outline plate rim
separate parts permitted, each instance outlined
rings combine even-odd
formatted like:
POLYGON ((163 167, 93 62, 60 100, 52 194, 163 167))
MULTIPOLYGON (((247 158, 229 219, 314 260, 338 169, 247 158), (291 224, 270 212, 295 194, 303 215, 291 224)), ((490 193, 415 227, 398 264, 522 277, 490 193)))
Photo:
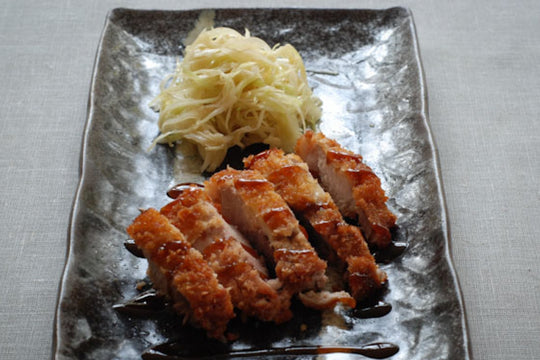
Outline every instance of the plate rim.
POLYGON ((418 71, 421 104, 418 114, 422 120, 422 124, 425 128, 432 158, 435 181, 437 188, 442 223, 441 228, 444 239, 444 252, 443 257, 448 265, 449 274, 452 279, 456 296, 460 311, 461 331, 466 360, 472 359, 472 350, 470 345, 469 330, 462 290, 451 253, 451 231, 448 219, 448 211, 438 150, 431 127, 429 117, 428 94, 425 72, 422 60, 415 20, 411 8, 404 6, 395 6, 379 8, 349 8, 303 7, 291 6, 289 7, 198 7, 183 9, 159 9, 155 8, 147 9, 123 7, 116 7, 108 10, 100 35, 94 59, 87 103, 87 110, 80 148, 79 165, 79 178, 77 186, 72 202, 67 231, 65 259, 60 279, 55 306, 52 343, 52 359, 59 359, 61 325, 62 313, 61 309, 66 289, 66 285, 75 256, 73 252, 73 245, 75 229, 78 220, 81 195, 84 186, 89 161, 87 156, 90 137, 89 135, 95 112, 95 93, 96 85, 102 63, 102 53, 104 49, 104 40, 110 28, 118 16, 125 13, 150 14, 157 14, 161 13, 176 14, 197 13, 210 10, 225 12, 245 11, 280 12, 292 10, 302 12, 346 12, 379 13, 394 11, 404 12, 409 21, 416 67, 418 71))

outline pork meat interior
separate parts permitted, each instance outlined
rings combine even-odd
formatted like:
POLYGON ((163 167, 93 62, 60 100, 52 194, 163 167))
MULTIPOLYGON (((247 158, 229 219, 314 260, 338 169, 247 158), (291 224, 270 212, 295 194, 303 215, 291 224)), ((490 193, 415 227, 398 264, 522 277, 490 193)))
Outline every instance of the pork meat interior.
POLYGON ((273 184, 277 193, 281 195, 295 213, 307 223, 313 230, 329 247, 335 256, 330 256, 346 264, 346 277, 349 285, 349 289, 356 300, 361 300, 368 296, 375 290, 381 287, 386 280, 386 274, 378 268, 359 229, 345 222, 331 196, 325 191, 311 174, 307 165, 297 154, 285 154, 281 149, 271 149, 244 159, 245 167, 258 171, 273 184))
POLYGON ((228 323, 235 315, 229 292, 218 281, 217 276, 204 259, 200 252, 193 248, 178 229, 171 224, 167 218, 154 209, 149 209, 140 214, 127 229, 128 233, 142 251, 149 263, 149 269, 148 274, 158 292, 170 298, 173 302, 174 309, 180 314, 186 317, 189 322, 205 330, 210 338, 224 339, 224 334, 228 323))
POLYGON ((325 273, 327 263, 319 257, 307 239, 306 235, 291 210, 281 196, 274 191, 274 186, 258 172, 249 170, 240 171, 228 168, 213 175, 206 184, 209 195, 219 208, 226 221, 236 226, 252 243, 255 248, 266 257, 268 263, 274 266, 276 275, 282 282, 284 287, 292 293, 321 288, 327 280, 325 273))
POLYGON ((167 217, 184 235, 186 239, 191 245, 202 253, 204 258, 216 273, 220 283, 230 291, 233 304, 247 316, 252 316, 264 321, 272 321, 279 323, 289 320, 292 316, 290 309, 290 294, 285 291, 280 291, 272 286, 275 282, 268 282, 268 273, 263 261, 259 258, 256 252, 242 235, 226 222, 211 202, 204 188, 195 185, 184 187, 175 200, 161 209, 161 213, 167 217))
POLYGON ((308 165, 312 173, 316 175, 322 185, 330 194, 344 216, 357 220, 368 242, 380 248, 387 247, 391 241, 390 229, 395 225, 396 217, 389 210, 386 204, 387 198, 381 186, 381 181, 369 166, 363 163, 362 157, 344 148, 335 141, 326 137, 321 133, 316 133, 312 131, 308 131, 298 140, 295 151, 308 165))

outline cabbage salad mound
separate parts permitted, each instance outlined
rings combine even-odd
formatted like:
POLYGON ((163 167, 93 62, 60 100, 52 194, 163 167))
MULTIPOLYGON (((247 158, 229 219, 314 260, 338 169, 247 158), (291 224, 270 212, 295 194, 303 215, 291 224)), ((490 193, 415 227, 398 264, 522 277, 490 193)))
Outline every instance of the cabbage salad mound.
POLYGON ((186 47, 183 60, 178 62, 175 72, 164 79, 161 84, 161 93, 149 104, 159 112, 159 134, 154 143, 173 143, 186 141, 195 145, 203 160, 201 171, 213 171, 222 163, 229 148, 236 145, 242 148, 255 143, 263 143, 291 152, 294 148, 296 141, 306 128, 313 128, 321 115, 321 100, 314 96, 308 84, 303 60, 295 48, 288 44, 271 47, 264 41, 256 37, 252 37, 248 31, 243 35, 230 28, 219 27, 203 30, 193 42, 186 47))

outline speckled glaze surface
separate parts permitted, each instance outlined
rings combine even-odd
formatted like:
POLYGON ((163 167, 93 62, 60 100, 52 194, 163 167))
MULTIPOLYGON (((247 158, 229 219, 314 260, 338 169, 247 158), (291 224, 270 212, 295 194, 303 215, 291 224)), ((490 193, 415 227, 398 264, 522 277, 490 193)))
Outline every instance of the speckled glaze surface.
MULTIPOLYGON (((157 93, 161 79, 172 70, 181 53, 181 41, 193 27, 201 11, 148 11, 116 9, 109 14, 98 51, 89 101, 89 112, 81 160, 81 182, 75 199, 69 236, 69 253, 60 293, 56 319, 54 359, 139 359, 146 348, 177 338, 185 353, 209 354, 217 348, 224 351, 313 345, 358 347, 375 342, 393 343, 400 349, 391 359, 470 359, 464 312, 456 279, 449 256, 447 223, 435 149, 428 125, 425 88, 412 16, 407 9, 393 8, 385 10, 244 9, 216 11, 215 25, 232 27, 240 31, 246 28, 269 43, 291 43, 304 58, 311 86, 324 103, 320 130, 346 147, 359 153, 381 178, 392 210, 399 216, 395 240, 408 244, 402 256, 380 266, 389 274, 388 287, 378 300, 391 304, 392 310, 385 316, 365 319, 350 311, 322 314, 296 306, 294 319, 286 324, 274 326, 253 321, 233 325, 240 338, 226 345, 207 340, 201 332, 181 325, 181 319, 166 311, 139 317, 118 312, 113 306, 137 295, 136 283, 145 278, 146 262, 125 251, 123 243, 128 238, 125 229, 138 214, 139 208, 160 207, 169 201, 165 192, 176 183, 204 180, 198 171, 198 159, 162 145, 147 151, 158 131, 156 114, 147 105, 157 93)), ((354 359, 362 356, 341 353, 324 355, 284 355, 271 358, 295 358, 354 359)), ((258 358, 270 357, 261 353, 258 358)))

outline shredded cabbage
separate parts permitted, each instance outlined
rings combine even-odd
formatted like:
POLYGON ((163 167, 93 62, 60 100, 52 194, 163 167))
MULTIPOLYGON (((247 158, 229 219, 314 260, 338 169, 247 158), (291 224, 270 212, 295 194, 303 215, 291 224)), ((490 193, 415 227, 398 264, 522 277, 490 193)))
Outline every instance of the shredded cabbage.
POLYGON ((294 47, 289 45, 271 47, 261 39, 251 36, 247 30, 244 36, 232 29, 223 27, 203 30, 191 45, 186 46, 183 61, 177 63, 176 71, 161 82, 161 93, 149 104, 159 112, 159 128, 161 133, 153 143, 174 143, 180 141, 187 141, 195 144, 203 160, 202 170, 213 171, 223 162, 228 148, 237 145, 241 147, 260 142, 289 151, 293 150, 296 141, 306 127, 314 127, 321 115, 321 101, 313 95, 308 85, 305 68, 301 57, 294 47))

